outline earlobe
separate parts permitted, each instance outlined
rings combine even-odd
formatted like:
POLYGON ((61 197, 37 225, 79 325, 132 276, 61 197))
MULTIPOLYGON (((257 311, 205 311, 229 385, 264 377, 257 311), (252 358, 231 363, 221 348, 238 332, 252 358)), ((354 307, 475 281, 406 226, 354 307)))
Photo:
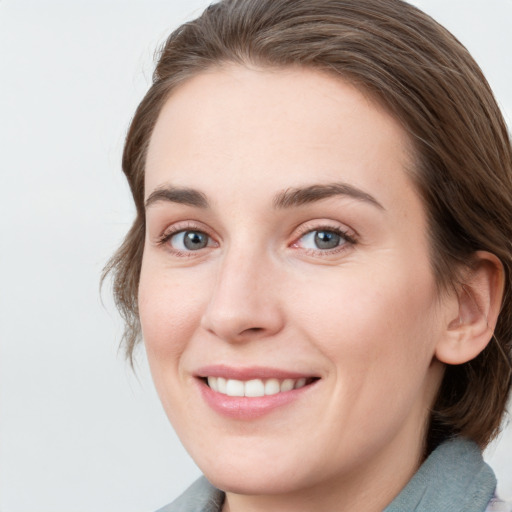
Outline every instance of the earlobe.
POLYGON ((456 314, 448 320, 444 334, 438 342, 435 355, 442 362, 453 365, 465 363, 475 358, 487 345, 492 338, 501 306, 504 287, 504 271, 500 260, 494 255, 485 251, 478 251, 475 255, 475 263, 465 277, 464 282, 457 291, 457 296, 452 298, 457 302, 456 314))

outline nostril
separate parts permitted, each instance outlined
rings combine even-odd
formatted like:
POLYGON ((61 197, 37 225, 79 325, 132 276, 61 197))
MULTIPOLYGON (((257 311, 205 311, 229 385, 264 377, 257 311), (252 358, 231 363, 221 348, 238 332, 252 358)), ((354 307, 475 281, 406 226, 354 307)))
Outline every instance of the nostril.
POLYGON ((256 327, 252 328, 249 328, 245 330, 244 330, 242 334, 245 333, 249 334, 251 333, 255 334, 264 331, 264 328, 256 327))

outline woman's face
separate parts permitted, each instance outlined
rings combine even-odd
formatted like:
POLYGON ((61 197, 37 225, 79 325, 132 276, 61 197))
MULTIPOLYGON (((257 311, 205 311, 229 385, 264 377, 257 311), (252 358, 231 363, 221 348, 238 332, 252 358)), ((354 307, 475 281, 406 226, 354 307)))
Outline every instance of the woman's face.
POLYGON ((444 335, 447 315, 437 294, 430 264, 425 211, 405 169, 412 166, 407 136, 397 122, 369 98, 344 81, 313 70, 265 70, 232 65, 205 72, 176 89, 161 112, 150 143, 145 181, 147 228, 139 292, 140 319, 153 378, 167 415, 193 458, 213 483, 226 490, 244 494, 286 494, 330 486, 379 480, 386 473, 381 488, 393 488, 394 479, 407 480, 419 464, 428 413, 443 371, 434 358, 436 346, 444 335))

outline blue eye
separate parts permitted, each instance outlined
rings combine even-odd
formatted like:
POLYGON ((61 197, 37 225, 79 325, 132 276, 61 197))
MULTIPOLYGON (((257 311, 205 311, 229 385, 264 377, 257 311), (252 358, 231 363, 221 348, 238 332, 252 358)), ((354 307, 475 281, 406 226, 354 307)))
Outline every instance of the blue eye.
POLYGON ((334 230, 324 229, 310 231, 302 236, 299 241, 301 246, 306 249, 321 250, 331 250, 341 246, 347 243, 347 238, 341 233, 334 230))
POLYGON ((169 243, 175 250, 184 252, 191 251, 196 251, 208 247, 211 241, 210 237, 205 232, 190 230, 185 230, 173 234, 169 239, 169 243))

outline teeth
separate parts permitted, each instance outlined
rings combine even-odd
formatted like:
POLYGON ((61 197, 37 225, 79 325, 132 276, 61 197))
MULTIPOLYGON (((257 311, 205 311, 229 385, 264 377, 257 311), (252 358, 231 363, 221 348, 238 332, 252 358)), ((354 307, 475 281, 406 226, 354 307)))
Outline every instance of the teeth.
POLYGON ((215 391, 225 394, 227 393, 227 382, 225 378, 219 377, 217 379, 217 385, 218 389, 215 391))
POLYGON ((304 378, 300 378, 302 379, 298 379, 295 384, 295 389, 298 389, 305 386, 306 384, 306 379, 304 378))
POLYGON ((218 378, 216 377, 208 377, 208 379, 207 379, 209 387, 215 391, 219 391, 218 386, 218 378))
POLYGON ((232 379, 228 379, 227 382, 226 389, 226 393, 228 396, 243 397, 245 393, 245 386, 243 381, 236 380, 232 379))
POLYGON ((280 390, 282 392, 284 392, 292 390, 294 388, 295 382, 293 379, 286 379, 281 383, 280 390))
POLYGON ((264 396, 265 392, 265 387, 263 381, 258 379, 254 379, 246 382, 245 385, 245 396, 250 397, 257 397, 264 396))
POLYGON ((280 392, 280 384, 278 380, 276 379, 270 379, 266 381, 264 392, 265 390, 265 395, 272 395, 276 394, 280 392))
POLYGON ((281 381, 277 379, 273 378, 264 381, 260 379, 254 379, 247 381, 242 381, 234 379, 226 379, 222 377, 208 377, 207 380, 209 386, 212 390, 229 396, 238 397, 260 397, 268 395, 274 395, 280 392, 285 392, 304 387, 307 383, 307 378, 291 379, 285 379, 281 381))

